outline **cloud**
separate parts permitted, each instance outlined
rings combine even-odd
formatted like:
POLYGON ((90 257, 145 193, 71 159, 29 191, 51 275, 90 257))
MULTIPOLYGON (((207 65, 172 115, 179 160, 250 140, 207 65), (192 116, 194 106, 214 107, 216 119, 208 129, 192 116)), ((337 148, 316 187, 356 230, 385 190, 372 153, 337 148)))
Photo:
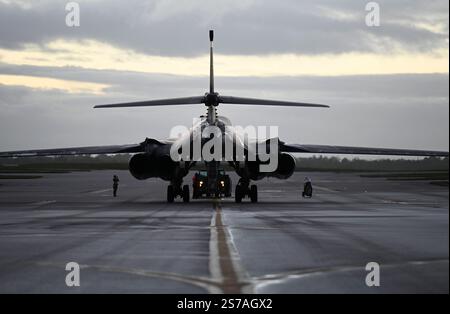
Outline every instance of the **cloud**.
MULTIPOLYGON (((219 105, 219 114, 227 116, 237 125, 279 125, 280 137, 287 142, 427 149, 448 149, 449 135, 448 74, 406 75, 375 75, 335 77, 270 77, 264 78, 244 77, 240 78, 218 77, 215 84, 221 94, 235 95, 314 102, 329 104, 331 109, 256 107, 219 105)), ((204 105, 101 110, 93 109, 93 105, 114 102, 201 94, 207 89, 207 78, 113 71, 86 70, 75 68, 58 69, 23 66, 18 68, 0 65, 0 70, 12 73, 27 72, 37 76, 79 79, 86 76, 96 83, 107 83, 110 87, 104 95, 70 94, 59 90, 35 90, 23 87, 9 86, 0 86, 0 150, 110 144, 133 143, 141 141, 146 137, 166 138, 173 125, 190 125, 192 119, 206 112, 204 105)))
MULTIPOLYGON (((337 55, 300 55, 290 54, 268 55, 230 55, 216 54, 215 59, 215 74, 222 76, 267 76, 326 75, 330 76, 343 75, 382 74, 405 73, 443 73, 448 72, 449 60, 448 50, 442 50, 433 55, 408 53, 404 54, 381 55, 370 53, 352 53, 337 55)), ((29 44, 19 51, 7 49, 0 49, 0 60, 5 63, 15 65, 55 66, 59 67, 70 66, 102 70, 114 70, 181 75, 204 76, 208 73, 209 60, 207 55, 192 58, 178 57, 154 56, 142 54, 129 50, 124 50, 96 41, 72 41, 58 40, 47 44, 43 47, 29 44)))
POLYGON ((366 1, 357 0, 277 1, 237 0, 219 1, 159 1, 79 0, 81 8, 81 28, 65 27, 65 1, 44 0, 34 1, 0 0, 0 146, 0 150, 128 143, 137 143, 146 137, 165 138, 173 125, 189 125, 191 118, 206 113, 203 105, 174 107, 103 110, 91 109, 95 104, 203 94, 208 86, 207 29, 216 29, 216 88, 222 94, 324 103, 332 106, 329 110, 221 105, 218 111, 239 125, 279 125, 281 138, 287 142, 428 149, 449 149, 448 1, 381 0, 381 28, 368 28, 364 23, 366 1))
POLYGON ((34 89, 55 89, 65 91, 69 93, 79 93, 102 94, 108 86, 104 84, 100 84, 80 81, 64 80, 45 77, 37 77, 26 75, 4 75, 0 74, 0 84, 8 86, 21 86, 28 87, 34 89))
POLYGON ((44 44, 61 38, 79 40, 90 39, 146 54, 185 57, 202 55, 207 48, 206 33, 209 28, 215 28, 222 53, 231 55, 242 54, 252 55, 288 53, 303 54, 370 53, 389 53, 398 51, 427 52, 448 48, 448 0, 426 2, 418 0, 380 1, 382 26, 378 28, 368 28, 365 24, 365 2, 360 0, 336 1, 327 0, 311 1, 288 0, 284 1, 263 1, 245 0, 211 1, 201 0, 179 1, 156 1, 130 0, 125 3, 118 0, 79 0, 81 11, 81 27, 71 28, 65 26, 65 1, 29 1, 25 7, 24 1, 0 1, 0 45, 7 48, 20 48, 24 43, 44 44))
MULTIPOLYGON (((310 100, 327 96, 336 100, 342 97, 343 99, 365 97, 380 99, 388 98, 392 100, 396 98, 405 99, 409 98, 422 100, 429 98, 447 99, 449 94, 448 87, 448 74, 400 74, 396 75, 369 75, 337 76, 333 77, 325 76, 314 76, 238 77, 216 76, 216 88, 222 94, 246 94, 260 97, 265 94, 274 97, 287 98, 283 95, 283 91, 297 91, 302 95, 314 92, 310 100)), ((200 76, 157 74, 128 71, 87 69, 76 67, 52 67, 30 66, 26 65, 18 66, 0 63, 0 72, 9 75, 29 75, 35 77, 49 77, 60 80, 81 81, 88 79, 92 83, 108 85, 107 92, 103 97, 108 96, 114 98, 119 94, 129 97, 169 97, 184 96, 190 94, 201 94, 208 88, 209 78, 200 76)))

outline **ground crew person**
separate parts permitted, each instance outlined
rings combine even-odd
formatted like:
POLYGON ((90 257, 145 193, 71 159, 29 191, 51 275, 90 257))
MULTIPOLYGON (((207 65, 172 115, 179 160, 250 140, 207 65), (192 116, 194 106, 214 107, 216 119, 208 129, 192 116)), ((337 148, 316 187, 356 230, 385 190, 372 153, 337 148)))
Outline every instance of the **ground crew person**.
POLYGON ((312 182, 310 178, 309 177, 305 177, 304 182, 304 190, 302 194, 303 197, 307 197, 311 198, 312 196, 312 182))
POLYGON ((114 175, 113 178, 113 196, 116 197, 117 195, 118 186, 119 182, 119 179, 117 175, 114 175))

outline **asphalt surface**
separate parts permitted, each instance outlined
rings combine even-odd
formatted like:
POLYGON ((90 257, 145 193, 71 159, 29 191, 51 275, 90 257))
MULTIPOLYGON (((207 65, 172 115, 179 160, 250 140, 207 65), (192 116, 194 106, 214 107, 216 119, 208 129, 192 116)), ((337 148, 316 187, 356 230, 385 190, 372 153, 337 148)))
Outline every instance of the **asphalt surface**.
POLYGON ((159 180, 136 181, 126 172, 97 171, 65 174, 45 174, 43 179, 17 180, 0 180, 0 293, 98 293, 113 292, 138 293, 449 293, 449 191, 447 187, 434 186, 425 181, 391 181, 381 178, 363 178, 356 174, 314 173, 296 174, 288 180, 265 179, 259 183, 259 203, 253 204, 246 200, 236 205, 233 199, 214 200, 196 200, 184 205, 179 199, 173 204, 166 204, 166 183, 159 180), (77 262, 81 268, 80 287, 68 287, 65 283, 67 272, 64 267, 70 262, 77 262), (368 287, 365 283, 367 272, 365 267, 370 261, 380 264, 380 287, 368 287), (300 193, 304 175, 312 177, 315 190, 313 199, 301 199, 300 193), (121 177, 118 198, 112 198, 112 176, 115 172, 121 177))

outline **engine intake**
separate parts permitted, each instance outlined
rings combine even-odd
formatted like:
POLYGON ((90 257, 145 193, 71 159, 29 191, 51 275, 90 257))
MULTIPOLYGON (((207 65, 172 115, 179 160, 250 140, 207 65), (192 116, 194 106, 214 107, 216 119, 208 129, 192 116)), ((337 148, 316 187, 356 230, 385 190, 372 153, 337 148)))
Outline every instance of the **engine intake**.
POLYGON ((276 171, 269 173, 260 171, 261 162, 257 161, 250 161, 246 162, 244 167, 236 169, 239 176, 252 180, 259 180, 265 177, 275 177, 281 179, 286 179, 290 177, 294 172, 296 168, 296 160, 291 155, 284 153, 278 154, 278 165, 276 171))
POLYGON ((164 180, 169 180, 173 177, 177 167, 177 163, 173 161, 169 155, 156 156, 148 154, 137 154, 132 156, 129 162, 129 171, 135 178, 139 180, 143 180, 154 177, 158 177, 164 180))
POLYGON ((295 171, 296 167, 296 161, 294 157, 288 154, 284 153, 283 153, 279 155, 278 164, 277 170, 273 173, 269 175, 281 179, 286 179, 292 176, 292 175, 295 171))

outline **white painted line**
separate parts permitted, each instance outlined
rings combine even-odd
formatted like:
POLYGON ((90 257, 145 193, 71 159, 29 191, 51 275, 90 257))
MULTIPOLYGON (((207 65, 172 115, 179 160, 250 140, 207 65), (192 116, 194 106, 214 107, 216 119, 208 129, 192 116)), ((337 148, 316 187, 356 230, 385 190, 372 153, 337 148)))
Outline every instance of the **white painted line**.
POLYGON ((112 190, 110 187, 109 189, 105 189, 93 191, 89 192, 89 194, 96 194, 106 192, 112 191, 112 190))
POLYGON ((220 289, 219 293, 252 293, 252 287, 248 275, 242 266, 241 260, 232 238, 232 235, 226 224, 223 223, 223 217, 221 208, 218 202, 214 204, 214 211, 210 225, 210 256, 209 261, 210 273, 214 281, 218 281, 220 289))
POLYGON ((33 206, 42 206, 54 203, 56 203, 56 200, 49 200, 45 201, 37 202, 30 204, 33 206))
MULTIPOLYGON (((218 283, 223 281, 222 273, 220 268, 218 246, 217 248, 218 241, 217 230, 215 226, 216 216, 216 211, 214 211, 211 219, 210 226, 209 254, 209 267, 211 276, 213 281, 218 282, 218 283)), ((216 287, 211 287, 207 290, 212 294, 219 294, 224 292, 220 288, 216 287)))

